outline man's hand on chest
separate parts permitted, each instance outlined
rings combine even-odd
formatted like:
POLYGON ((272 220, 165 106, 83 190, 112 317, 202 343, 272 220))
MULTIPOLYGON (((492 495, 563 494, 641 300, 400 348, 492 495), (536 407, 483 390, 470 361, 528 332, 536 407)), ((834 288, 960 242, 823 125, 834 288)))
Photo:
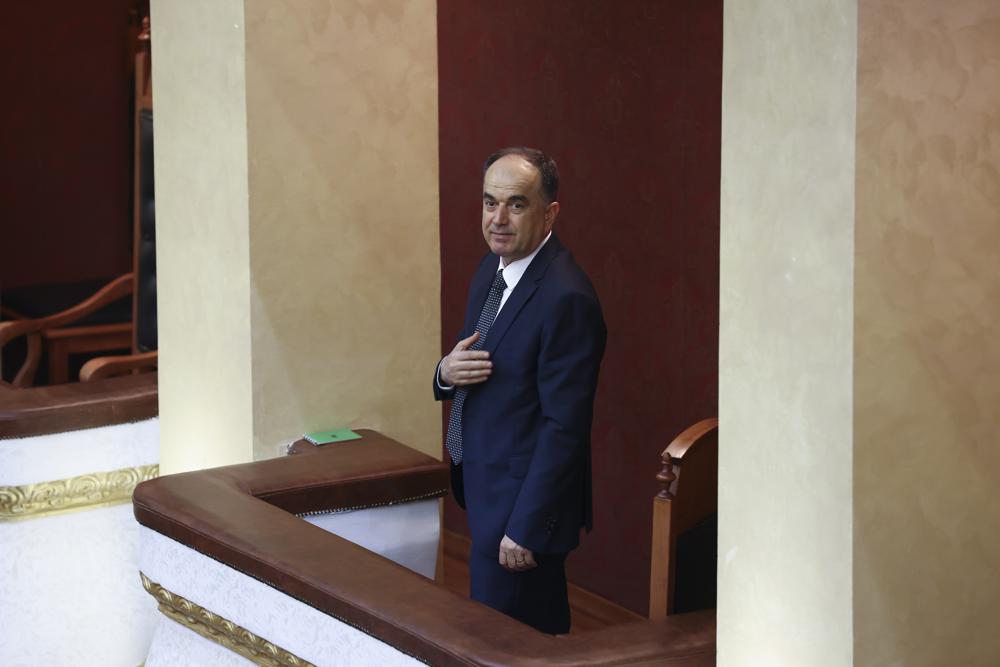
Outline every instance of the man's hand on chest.
POLYGON ((440 365, 439 377, 442 387, 465 386, 485 382, 489 377, 492 370, 492 364, 489 352, 482 350, 472 350, 468 349, 478 340, 480 334, 476 331, 472 336, 461 340, 449 354, 445 356, 440 365))

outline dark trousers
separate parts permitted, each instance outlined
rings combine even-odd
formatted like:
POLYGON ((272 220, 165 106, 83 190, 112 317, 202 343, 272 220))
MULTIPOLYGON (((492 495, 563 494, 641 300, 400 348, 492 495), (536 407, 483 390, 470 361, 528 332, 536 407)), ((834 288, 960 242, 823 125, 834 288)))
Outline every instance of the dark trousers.
POLYGON ((499 544, 496 552, 491 557, 480 553, 474 547, 470 550, 469 563, 471 598, 502 612, 542 632, 550 634, 564 634, 570 631, 570 613, 564 564, 567 554, 534 554, 538 567, 522 572, 510 572, 502 568, 498 562, 499 544))

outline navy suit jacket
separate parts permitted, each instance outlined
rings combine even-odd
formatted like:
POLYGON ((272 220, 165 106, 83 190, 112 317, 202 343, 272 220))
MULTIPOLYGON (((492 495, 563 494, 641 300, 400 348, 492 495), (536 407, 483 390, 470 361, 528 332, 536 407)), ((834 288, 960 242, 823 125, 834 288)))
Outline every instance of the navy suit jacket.
MULTIPOLYGON (((485 555, 495 556, 504 533, 520 545, 539 553, 565 553, 578 546, 580 527, 592 527, 590 433, 598 373, 606 342, 606 329, 599 301, 591 283, 554 234, 539 251, 508 298, 489 331, 484 349, 490 352, 493 369, 487 382, 471 386, 463 408, 463 462, 459 469, 461 484, 452 484, 456 499, 467 511, 473 547, 485 555)), ((499 264, 499 257, 489 252, 481 262, 471 284, 461 339, 472 335, 499 264)), ((437 400, 450 398, 454 392, 440 389, 435 376, 434 389, 437 400)))

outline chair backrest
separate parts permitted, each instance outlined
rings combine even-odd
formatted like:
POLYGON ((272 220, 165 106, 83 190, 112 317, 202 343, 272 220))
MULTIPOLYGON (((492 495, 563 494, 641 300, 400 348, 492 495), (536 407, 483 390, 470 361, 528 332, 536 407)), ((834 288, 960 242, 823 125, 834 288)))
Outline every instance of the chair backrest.
POLYGON ((138 37, 139 47, 135 64, 135 91, 133 196, 134 236, 133 256, 135 283, 133 294, 133 353, 151 352, 157 349, 157 323, 154 174, 153 161, 153 110, 149 18, 143 18, 143 28, 138 37))
POLYGON ((662 487, 653 500, 652 553, 651 557, 649 617, 655 619, 680 611, 692 611, 692 607, 703 606, 706 598, 712 600, 707 606, 714 606, 715 558, 715 521, 718 505, 718 463, 717 418, 699 421, 679 435, 661 454, 661 471, 655 476, 662 487), (679 572, 678 561, 685 561, 691 564, 679 572), (677 606, 679 591, 683 593, 683 604, 677 606))

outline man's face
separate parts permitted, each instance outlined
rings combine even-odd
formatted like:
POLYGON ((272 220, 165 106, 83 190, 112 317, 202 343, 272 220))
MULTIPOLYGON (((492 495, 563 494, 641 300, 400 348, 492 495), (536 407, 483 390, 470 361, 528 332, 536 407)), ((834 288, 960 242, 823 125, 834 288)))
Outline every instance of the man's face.
POLYGON ((504 259, 504 265, 530 255, 551 230, 559 209, 557 201, 546 204, 541 188, 541 173, 520 155, 508 155, 501 158, 489 167, 484 177, 482 226, 485 239, 493 253, 504 259))

